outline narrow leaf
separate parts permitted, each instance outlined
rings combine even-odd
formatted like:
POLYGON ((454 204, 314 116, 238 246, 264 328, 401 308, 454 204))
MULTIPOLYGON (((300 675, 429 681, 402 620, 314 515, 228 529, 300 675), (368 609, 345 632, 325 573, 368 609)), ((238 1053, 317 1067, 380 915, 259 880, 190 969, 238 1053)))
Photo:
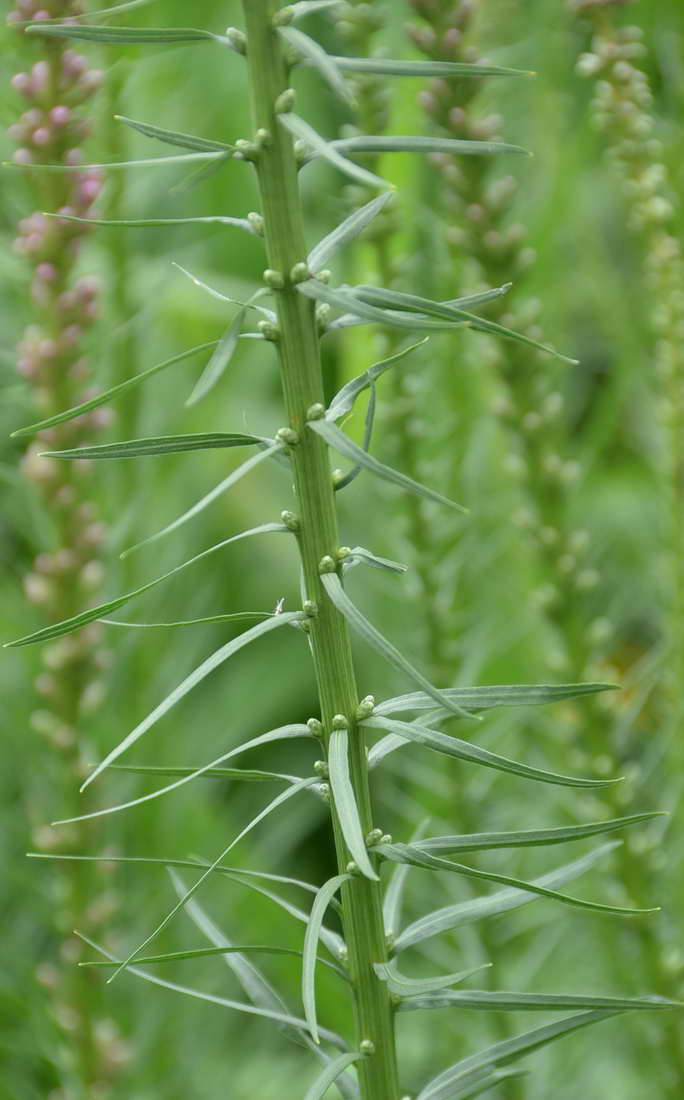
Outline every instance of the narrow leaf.
POLYGON ((326 592, 333 603, 349 623, 353 630, 392 664, 422 686, 427 694, 430 694, 439 705, 461 717, 470 717, 469 713, 445 696, 435 687, 417 670, 409 662, 362 614, 347 596, 336 574, 327 573, 321 575, 321 580, 326 592))
MULTIPOLYGON (((295 1027, 302 1028, 306 1027, 306 1022, 295 1017, 286 1016, 260 1008, 256 1006, 230 1000, 198 990, 167 981, 133 966, 126 967, 130 973, 160 987, 184 994, 207 1002, 229 1008, 237 1011, 270 1019, 295 1027)), ((115 962, 120 966, 120 962, 110 952, 82 933, 76 932, 80 939, 108 959, 115 962)), ((343 1051, 346 1045, 343 1039, 335 1033, 321 1028, 321 1036, 343 1051)))
POLYGON ((246 308, 240 310, 222 337, 209 362, 186 401, 186 406, 191 407, 198 403, 206 394, 210 392, 220 379, 230 363, 236 349, 246 314, 246 308))
POLYGON ((541 1011, 554 1012, 560 1010, 589 1009, 643 1010, 647 1009, 664 1010, 684 1007, 684 1003, 657 996, 631 997, 618 997, 566 994, 527 993, 508 992, 445 990, 428 996, 421 995, 406 997, 398 1007, 399 1011, 452 1007, 481 1010, 510 1011, 541 1011))
POLYGON ((355 210, 313 248, 307 258, 307 264, 310 270, 315 273, 326 267, 331 258, 342 248, 357 238, 372 222, 385 207, 393 196, 391 191, 387 190, 363 206, 355 210))
POLYGON ((321 926, 330 901, 344 883, 351 880, 351 874, 342 874, 329 879, 319 890, 313 903, 304 938, 302 970, 302 997, 306 1021, 313 1041, 318 1045, 320 1041, 317 1019, 315 991, 315 971, 321 926))
POLYGON ((124 628, 142 629, 175 628, 213 623, 232 623, 259 622, 271 617, 271 613, 261 612, 237 612, 203 617, 198 619, 157 622, 135 622, 103 618, 98 620, 104 624, 124 628))
POLYGON ((350 313, 367 322, 378 323, 389 327, 413 331, 444 332, 467 327, 470 322, 460 321, 441 321, 431 320, 418 314, 378 308, 369 304, 354 294, 350 288, 332 288, 315 279, 310 279, 297 285, 298 291, 308 297, 328 304, 344 313, 350 313))
MULTIPOLYGON (((500 287, 477 293, 470 294, 454 299, 445 300, 439 304, 458 307, 474 308, 487 303, 500 297, 507 293, 513 284, 509 283, 500 287)), ((338 329, 369 324, 374 320, 378 320, 378 313, 374 311, 368 316, 360 317, 348 312, 328 325, 324 334, 338 329)), ((384 323, 393 324, 398 318, 408 323, 402 327, 416 327, 415 322, 416 317, 415 313, 395 310, 388 313, 380 311, 381 315, 388 318, 384 323)), ((431 324, 425 317, 421 327, 427 327, 431 324)), ((351 295, 351 288, 344 288, 346 293, 351 295)), ((347 301, 344 308, 349 308, 351 303, 347 301)), ((440 325, 435 331, 444 331, 440 325)), ((449 330, 454 326, 448 326, 449 330)))
POLYGON ((107 219, 85 218, 63 214, 46 213, 42 215, 60 220, 85 224, 91 227, 135 228, 154 227, 162 227, 192 224, 218 224, 242 229, 254 236, 256 233, 251 223, 246 219, 224 216, 206 216, 179 218, 135 219, 107 219))
POLYGON ((446 1100, 454 1094, 450 1091, 454 1084, 474 1070, 504 1065, 528 1054, 559 1038, 585 1027, 619 1014, 617 1010, 597 1010, 574 1015, 544 1026, 511 1039, 501 1041, 481 1052, 461 1060, 435 1078, 419 1094, 417 1100, 446 1100))
POLYGON ((117 398, 126 392, 136 387, 149 378, 171 366, 183 361, 199 353, 217 347, 218 341, 212 341, 194 347, 170 358, 130 378, 84 402, 72 408, 20 429, 12 433, 12 438, 24 437, 76 418, 117 398))
MULTIPOLYGON (((250 740, 228 751, 206 765, 194 769, 182 770, 182 775, 174 782, 147 794, 121 804, 88 813, 75 818, 57 821, 52 824, 60 825, 107 815, 136 806, 155 799, 175 790, 196 778, 212 772, 216 767, 237 755, 258 746, 276 741, 310 737, 310 732, 307 727, 300 724, 292 724, 277 728, 250 740)), ((279 776, 283 780, 290 783, 299 781, 299 777, 279 776)))
POLYGON ((337 142, 328 142, 300 117, 292 113, 278 115, 279 120, 293 135, 297 139, 301 141, 311 149, 313 155, 327 160, 344 174, 360 183, 373 189, 391 189, 391 185, 373 173, 361 167, 341 154, 336 147, 337 142))
MULTIPOLYGON (((479 711, 504 706, 518 706, 539 705, 564 701, 615 689, 615 685, 600 683, 537 685, 485 685, 481 686, 443 689, 443 694, 469 711, 479 711)), ((415 692, 386 700, 375 707, 375 715, 384 716, 398 711, 431 709, 435 706, 433 698, 423 692, 415 692)))
POLYGON ((294 20, 298 20, 312 14, 324 9, 340 6, 340 0, 296 0, 296 2, 288 6, 288 10, 294 20))
POLYGON ((396 60, 379 57, 360 58, 334 57, 333 60, 342 71, 375 75, 439 78, 479 78, 497 76, 534 76, 534 72, 485 65, 443 61, 424 61, 396 60))
POLYGON ((461 513, 467 513, 466 509, 435 491, 422 485, 405 475, 382 463, 369 454, 355 443, 330 420, 321 419, 308 421, 306 426, 318 434, 338 453, 361 466, 381 479, 423 498, 446 506, 461 513))
POLYGON ((386 730, 443 754, 536 781, 563 786, 593 789, 600 789, 614 784, 620 780, 601 780, 570 777, 545 770, 535 768, 492 752, 448 734, 430 729, 417 723, 406 723, 393 718, 370 717, 361 723, 368 728, 386 730))
POLYGON ((462 1083, 456 1086, 454 1091, 450 1091, 442 1100, 468 1100, 489 1091, 493 1088, 507 1081, 525 1076, 527 1072, 519 1069, 501 1069, 482 1075, 478 1073, 473 1076, 469 1076, 469 1083, 462 1083))
POLYGON ((530 830, 459 835, 428 838, 415 843, 414 847, 430 852, 437 852, 443 855, 460 852, 550 845, 567 842, 617 830, 662 816, 667 816, 659 812, 636 814, 620 818, 582 825, 530 830))
POLYGON ((274 443, 250 458, 239 466, 208 493, 177 518, 163 528, 122 552, 121 557, 125 558, 139 549, 171 533, 192 519, 245 476, 250 471, 266 459, 274 457, 283 450, 282 444, 274 443))
POLYGON ((196 433, 184 435, 148 438, 55 451, 41 452, 43 456, 53 458, 95 460, 115 459, 183 453, 200 450, 260 444, 264 441, 258 437, 235 433, 196 433))
POLYGON ((576 365, 579 361, 558 353, 555 349, 489 320, 481 318, 467 311, 416 295, 397 292, 390 290, 368 286, 358 286, 353 288, 354 292, 370 304, 383 308, 395 309, 448 319, 468 321, 473 330, 484 332, 488 334, 519 343, 545 353, 568 364, 576 365))
MULTIPOLYGON (((403 930, 396 940, 395 949, 396 953, 441 933, 519 908, 536 901, 539 895, 518 889, 506 889, 487 896, 473 898, 435 911, 417 920, 403 930)), ((606 855, 619 846, 619 842, 609 842, 592 852, 533 880, 533 885, 553 888, 573 880, 590 869, 606 855)))
MULTIPOLYGON (((383 900, 383 926, 388 943, 393 943, 399 928, 404 894, 410 866, 406 864, 394 864, 391 877, 385 889, 383 900)), ((429 819, 425 819, 416 829, 411 838, 412 842, 416 842, 423 837, 430 823, 429 819)))
POLYGON ((408 570, 408 566, 397 562, 374 555, 369 551, 362 547, 355 547, 351 549, 349 556, 343 563, 343 571, 346 572, 351 568, 359 564, 364 564, 381 570, 399 574, 405 574, 408 570))
POLYGON ((421 340, 403 349, 389 357, 374 364, 361 374, 344 385, 333 398, 325 414, 326 420, 334 422, 353 410, 355 401, 359 394, 372 385, 389 369, 405 358, 428 341, 430 337, 426 337, 421 340))
MULTIPOLYGON (((484 969, 491 967, 491 963, 481 964, 463 971, 425 979, 416 979, 408 978, 399 971, 396 963, 393 959, 390 963, 374 963, 374 969, 380 980, 387 983, 388 989, 395 994, 412 1000, 418 1000, 422 994, 435 994, 463 981, 484 969)), ((424 1007, 418 1004, 414 1007, 424 1007)))
POLYGON ((337 1082, 346 1069, 356 1062, 361 1061, 364 1056, 359 1053, 345 1053, 331 1060, 307 1091, 304 1100, 321 1100, 327 1091, 330 1085, 337 1082))
POLYGON ((227 158, 227 154, 222 152, 196 152, 169 156, 132 160, 72 165, 55 163, 54 164, 36 163, 27 166, 14 162, 1 162, 0 167, 40 173, 84 172, 94 170, 126 170, 137 167, 164 166, 182 163, 194 163, 202 161, 224 162, 227 158))
POLYGON ((86 779, 81 788, 83 790, 92 783, 95 778, 121 755, 183 698, 212 672, 238 651, 265 634, 298 619, 298 613, 284 613, 256 625, 222 646, 196 668, 141 722, 114 748, 86 779))
POLYGON ((496 141, 474 141, 426 136, 358 136, 336 140, 330 143, 335 153, 347 156, 369 153, 377 156, 389 153, 419 153, 423 154, 444 153, 452 155, 482 155, 515 154, 527 156, 531 155, 527 150, 518 146, 496 141))
MULTIPOLYGON (((206 778, 216 778, 234 781, 247 782, 268 782, 282 780, 287 781, 300 778, 284 774, 253 769, 231 768, 217 768, 202 769, 199 773, 206 778)), ((132 774, 165 776, 166 777, 184 777, 198 774, 197 768, 177 766, 136 765, 112 765, 111 770, 132 774)))
POLYGON ((377 846, 374 850, 382 857, 393 861, 404 862, 429 870, 453 872, 468 878, 496 882, 523 890, 536 893, 573 907, 615 915, 638 916, 660 911, 656 908, 642 909, 615 906, 587 901, 529 882, 509 876, 474 868, 449 860, 438 857, 407 844, 386 844, 377 846))
POLYGON ((210 547, 149 582, 114 599, 87 610, 61 622, 47 627, 11 642, 5 643, 6 648, 46 641, 64 635, 104 616, 199 561, 232 543, 254 535, 273 532, 286 533, 289 529, 283 524, 270 523, 258 526, 230 537, 210 547))
POLYGON ((379 880, 369 857, 349 769, 349 754, 348 733, 347 729, 333 729, 329 737, 328 752, 329 780, 336 812, 347 848, 362 874, 374 881, 379 880))
POLYGON ((223 294, 213 288, 176 262, 171 265, 178 270, 189 279, 193 284, 206 291, 209 295, 217 300, 238 306, 244 309, 254 310, 269 320, 275 322, 277 321, 277 316, 275 312, 264 307, 255 304, 256 294, 247 302, 240 301, 229 296, 223 294))
POLYGON ((235 147, 229 144, 215 141, 198 136, 166 129, 155 125, 135 120, 125 116, 115 115, 116 120, 147 137, 155 139, 166 144, 199 152, 214 152, 227 154, 235 151, 235 147))
POLYGON ((202 29, 180 28, 143 28, 94 26, 74 24, 45 23, 40 22, 29 25, 26 29, 26 33, 57 38, 67 38, 84 41, 102 42, 108 44, 187 44, 210 40, 226 45, 230 44, 227 38, 202 29))
POLYGON ((317 69, 323 78, 342 100, 353 107, 355 103, 352 89, 343 76, 334 59, 312 38, 301 31, 291 26, 284 26, 279 29, 282 36, 301 58, 317 69))

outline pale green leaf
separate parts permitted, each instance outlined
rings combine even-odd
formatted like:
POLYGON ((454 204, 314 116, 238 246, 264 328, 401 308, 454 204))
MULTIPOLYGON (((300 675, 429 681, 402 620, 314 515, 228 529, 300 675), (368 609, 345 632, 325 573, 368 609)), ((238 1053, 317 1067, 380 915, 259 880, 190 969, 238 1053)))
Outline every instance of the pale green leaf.
POLYGON ((379 461, 365 451, 355 443, 331 421, 323 419, 307 421, 307 427, 319 434, 331 448, 344 457, 354 462, 381 479, 395 485, 415 495, 463 513, 467 511, 460 505, 439 493, 419 483, 379 461))
POLYGON ((352 411, 355 401, 359 394, 372 385, 389 369, 404 359, 411 353, 428 341, 430 337, 426 337, 421 340, 374 364, 365 371, 344 385, 333 398, 325 414, 326 420, 335 421, 352 411))
POLYGON ((344 883, 351 880, 351 874, 342 874, 329 879, 319 890, 314 900, 304 938, 302 970, 302 997, 306 1021, 312 1038, 316 1045, 320 1042, 316 1008, 315 985, 315 971, 321 926, 330 901, 344 883))
POLYGON ((378 877, 369 857, 349 769, 349 746, 347 729, 332 729, 328 745, 328 757, 329 779, 334 805, 346 846, 362 874, 373 881, 377 881, 378 877))
POLYGON ((359 564, 364 564, 384 571, 388 571, 397 574, 403 574, 407 572, 408 566, 402 564, 376 555, 362 547, 356 547, 351 549, 349 556, 343 561, 342 566, 343 572, 346 572, 353 567, 359 564))
POLYGON ((310 270, 315 273, 326 267, 331 258, 342 248, 357 238, 372 222, 385 207, 393 196, 392 191, 386 191, 363 206, 355 210, 313 248, 307 258, 307 264, 310 270))
POLYGON ((633 824, 639 824, 665 815, 660 812, 646 812, 589 824, 551 828, 503 832, 497 832, 436 837, 424 839, 413 845, 420 849, 445 855, 459 852, 550 845, 567 842, 621 829, 633 824))
POLYGON ((20 164, 15 162, 1 162, 0 167, 33 172, 49 173, 76 172, 80 173, 95 170, 126 170, 137 167, 163 166, 204 161, 213 161, 224 162, 227 158, 227 154, 220 152, 197 152, 191 153, 144 159, 84 164, 55 164, 36 163, 29 165, 20 164))
POLYGON ((186 401, 186 406, 191 407, 198 403, 206 394, 210 392, 220 379, 230 363, 237 347, 239 338, 246 315, 246 308, 242 308, 237 314, 226 330, 218 345, 214 351, 209 362, 186 401))
POLYGON ((536 75, 529 71, 486 65, 444 61, 419 61, 391 59, 382 57, 365 57, 353 58, 336 56, 333 59, 341 71, 374 75, 439 78, 479 78, 497 76, 531 76, 536 75))
POLYGON ((362 614, 352 602, 344 591, 337 575, 333 573, 323 573, 320 578, 326 592, 333 603, 349 623, 353 630, 392 664, 422 686, 425 692, 434 698, 435 702, 461 717, 471 716, 459 706, 444 696, 442 692, 431 684, 362 614))
POLYGON ((417 153, 424 154, 445 153, 451 155, 482 155, 515 154, 527 156, 532 155, 526 150, 518 146, 496 141, 474 141, 426 136, 372 136, 360 135, 354 137, 339 139, 330 143, 334 152, 346 156, 353 156, 363 154, 383 155, 387 153, 417 153))
POLYGON ((359 1053, 345 1053, 331 1060, 307 1091, 303 1100, 321 1100, 331 1084, 338 1082, 345 1070, 355 1063, 362 1060, 364 1056, 359 1053))
POLYGON ((445 990, 426 996, 409 996, 399 1004, 398 1011, 407 1011, 450 1007, 481 1010, 508 1011, 538 1011, 553 1012, 561 1010, 590 1009, 642 1010, 649 1009, 657 1010, 683 1008, 684 1003, 658 996, 626 997, 562 994, 468 990, 445 990))
POLYGON ((165 227, 178 225, 199 224, 218 224, 231 227, 239 228, 252 235, 256 235, 252 224, 246 219, 224 216, 206 216, 179 218, 117 219, 108 219, 86 218, 63 214, 51 214, 46 212, 43 216, 60 220, 85 224, 91 227, 135 228, 156 227, 165 227))
POLYGON ((56 451, 40 452, 44 457, 79 460, 100 460, 130 458, 192 452, 192 451, 261 444, 263 440, 259 437, 236 433, 196 433, 184 435, 146 438, 56 451))
POLYGON ((97 620, 107 625, 125 628, 143 629, 176 628, 214 623, 233 623, 258 622, 271 617, 273 613, 259 612, 237 612, 208 616, 196 619, 159 622, 136 622, 104 618, 97 620))
POLYGON ((384 190, 391 189, 391 185, 386 181, 342 155, 335 146, 339 143, 327 141, 300 117, 292 113, 278 115, 280 121, 290 132, 294 137, 308 146, 314 156, 321 157, 329 162, 337 168, 344 174, 367 187, 384 190))
POLYGON ((302 59, 317 69, 323 78, 337 95, 345 102, 354 106, 354 97, 352 89, 343 76, 334 59, 310 36, 291 26, 283 26, 279 28, 281 35, 302 59))
POLYGON ((132 119, 126 116, 116 115, 116 120, 147 137, 157 140, 166 144, 199 152, 213 152, 227 154, 235 152, 235 146, 194 135, 171 130, 147 123, 132 119))
POLYGON ((167 28, 143 28, 94 26, 78 24, 40 23, 29 24, 25 32, 43 37, 65 38, 109 44, 190 44, 208 40, 217 42, 230 47, 229 39, 201 29, 171 27, 167 28))
MULTIPOLYGON (((398 969, 396 960, 385 963, 374 963, 375 974, 386 983, 390 992, 403 998, 419 999, 423 994, 435 994, 463 981, 484 969, 491 967, 491 963, 481 964, 462 971, 424 979, 413 979, 402 974, 398 969)), ((423 1007, 421 1004, 414 1007, 423 1007)))
MULTIPOLYGON (((390 879, 385 888, 383 900, 383 925, 387 942, 393 942, 399 930, 403 900, 410 867, 406 864, 394 864, 390 879)), ((416 842, 423 837, 430 823, 430 819, 424 819, 414 831, 411 838, 412 842, 416 842)))
POLYGON ((71 632, 104 616, 199 561, 232 543, 254 535, 266 533, 288 533, 289 529, 284 524, 270 523, 253 528, 230 537, 210 547, 149 582, 114 599, 98 605, 74 616, 11 642, 4 644, 11 647, 47 641, 71 632))
MULTIPOLYGON (((600 683, 537 685, 485 685, 481 686, 443 689, 443 694, 469 711, 477 711, 504 706, 518 706, 539 705, 564 701, 615 689, 615 685, 600 683)), ((435 706, 433 698, 423 692, 415 692, 386 700, 376 705, 374 714, 384 716, 398 711, 431 709, 435 706)))
POLYGON ((416 331, 440 332, 458 330, 468 327, 469 322, 461 321, 440 321, 432 320, 418 314, 378 308, 369 304, 354 294, 351 288, 338 287, 334 288, 312 278, 297 285, 298 291, 308 297, 325 303, 345 313, 350 313, 367 322, 378 323, 393 328, 416 331))

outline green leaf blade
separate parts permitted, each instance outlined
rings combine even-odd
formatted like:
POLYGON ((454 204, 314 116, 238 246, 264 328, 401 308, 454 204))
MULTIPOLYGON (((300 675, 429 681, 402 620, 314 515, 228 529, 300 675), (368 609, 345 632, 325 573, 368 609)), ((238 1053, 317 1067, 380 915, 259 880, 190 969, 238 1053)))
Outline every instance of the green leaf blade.
POLYGON ((369 857, 350 774, 349 761, 349 742, 347 729, 332 729, 328 746, 328 761, 330 786, 337 815, 346 845, 352 858, 363 875, 373 881, 378 881, 378 876, 369 857))
POLYGON ((319 1045, 320 1039, 317 1017, 315 990, 315 971, 321 926, 330 901, 345 882, 350 881, 352 875, 342 874, 333 877, 322 886, 315 897, 306 929, 303 950, 302 973, 302 998, 305 1017, 313 1042, 319 1045))

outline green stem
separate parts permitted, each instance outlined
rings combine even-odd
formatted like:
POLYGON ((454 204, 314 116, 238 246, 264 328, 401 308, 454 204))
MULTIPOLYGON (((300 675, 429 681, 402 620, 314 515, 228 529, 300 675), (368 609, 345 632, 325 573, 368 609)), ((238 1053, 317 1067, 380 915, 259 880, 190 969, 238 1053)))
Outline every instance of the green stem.
MULTIPOLYGON (((257 132, 266 131, 256 159, 269 267, 283 276, 284 287, 276 293, 279 331, 277 345, 288 423, 300 441, 290 448, 300 522, 298 536, 307 598, 314 601, 318 612, 311 618, 309 635, 319 693, 323 728, 330 732, 334 715, 345 715, 349 722, 351 778, 364 831, 373 829, 364 738, 354 721, 358 700, 349 635, 344 621, 327 597, 320 582, 319 564, 324 556, 335 557, 339 543, 335 500, 326 444, 306 426, 308 409, 323 402, 323 383, 314 305, 293 286, 289 273, 307 255, 293 141, 278 119, 276 100, 289 87, 288 70, 280 38, 273 24, 276 0, 242 0, 247 30, 247 56, 253 117, 257 132)), ((358 1044, 369 1039, 373 1050, 358 1066, 362 1100, 398 1100, 399 1090, 391 1001, 386 987, 373 972, 373 963, 387 959, 379 883, 356 876, 342 888, 343 921, 348 950, 358 1044)), ((341 872, 345 870, 350 858, 333 811, 336 853, 341 872)))

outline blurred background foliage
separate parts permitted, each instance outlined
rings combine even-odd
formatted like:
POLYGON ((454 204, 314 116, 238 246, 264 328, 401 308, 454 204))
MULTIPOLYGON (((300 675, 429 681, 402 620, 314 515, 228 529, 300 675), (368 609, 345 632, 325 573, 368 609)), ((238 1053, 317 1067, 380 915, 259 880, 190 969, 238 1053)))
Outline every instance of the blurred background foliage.
MULTIPOLYGON (((482 731, 482 744, 511 755, 573 767, 607 753, 607 728, 629 727, 631 762, 656 761, 637 808, 673 810, 663 842, 644 854, 649 895, 634 900, 666 909, 657 920, 676 930, 684 914, 680 848, 682 824, 671 762, 682 758, 658 701, 659 677, 639 678, 668 630, 668 545, 657 459, 658 384, 640 244, 626 228, 627 210, 592 117, 590 84, 575 72, 589 29, 558 0, 499 0, 482 8, 470 33, 478 50, 496 63, 537 70, 535 81, 492 81, 480 95, 477 110, 501 112, 505 137, 535 152, 505 165, 520 181, 511 219, 524 224, 537 259, 520 276, 524 296, 541 301, 545 337, 581 361, 574 369, 540 360, 563 388, 565 438, 583 472, 563 501, 565 525, 589 531, 601 582, 581 604, 587 622, 610 620, 613 640, 597 673, 628 686, 607 711, 591 711, 580 754, 563 730, 584 721, 582 713, 492 714, 482 731)), ((420 362, 451 355, 455 371, 448 396, 434 382, 416 398, 426 438, 441 438, 436 468, 472 512, 451 534, 448 581, 456 594, 451 683, 539 682, 564 679, 556 638, 533 596, 549 578, 514 516, 524 491, 509 469, 507 435, 490 408, 496 387, 476 335, 432 341, 420 362)), ((32 650, 6 651, 1 666, 5 764, 0 773, 3 969, 0 979, 1 1100, 41 1100, 59 1087, 54 1052, 60 1041, 35 971, 57 951, 49 915, 60 865, 27 861, 32 826, 62 816, 59 800, 45 779, 49 749, 29 728, 39 656, 32 650)), ((106 292, 102 318, 88 336, 98 385, 104 387, 197 343, 218 338, 232 313, 182 277, 172 260, 236 299, 255 291, 264 265, 260 241, 220 226, 93 232, 79 266, 100 276, 106 292)), ((113 1095, 141 1100, 298 1096, 316 1071, 312 1059, 264 1023, 123 978, 106 990, 106 1008, 130 1046, 113 1095)), ((173 518, 225 475, 227 459, 219 451, 98 467, 93 484, 108 525, 107 592, 133 587, 230 534, 277 517, 290 498, 286 476, 275 466, 261 466, 178 534, 121 562, 119 551, 173 518)), ((543 902, 492 922, 483 938, 467 929, 432 944, 434 962, 453 971, 492 952, 497 988, 657 993, 659 980, 633 928, 543 902)), ((202 46, 85 50, 107 75, 88 152, 93 161, 159 155, 157 146, 112 124, 113 112, 229 142, 249 135, 243 66, 235 55, 202 46)), ((303 641, 287 631, 238 656, 172 712, 130 759, 141 763, 200 764, 250 736, 315 713, 315 695, 303 641)), ((17 469, 22 441, 7 441, 10 431, 35 419, 27 387, 16 376, 14 346, 31 318, 24 261, 11 248, 17 222, 35 207, 24 174, 5 170, 0 191, 1 277, 0 529, 2 634, 11 638, 43 625, 23 596, 22 579, 44 542, 46 518, 17 469)), ((592 817, 593 803, 545 788, 537 799, 515 778, 431 765, 412 749, 391 757, 377 788, 380 824, 402 838, 427 814, 447 830, 470 816, 472 829, 527 827, 592 817)), ((188 411, 182 405, 202 364, 182 363, 117 405, 110 439, 186 431, 245 430, 271 435, 283 421, 273 350, 246 340, 213 398, 188 411)), ((617 1097, 669 1096, 672 1048, 682 1035, 638 1014, 568 1040, 538 1055, 518 1097, 617 1097)), ((203 779, 166 798, 99 822, 95 851, 139 856, 212 857, 266 799, 261 788, 203 779)), ((152 621, 298 604, 296 561, 282 539, 238 545, 146 596, 129 617, 152 621)), ((108 630, 114 656, 107 701, 85 730, 95 761, 228 634, 224 625, 181 630, 108 630)), ((245 215, 258 206, 251 174, 235 165, 195 187, 178 188, 179 167, 140 169, 106 177, 102 216, 173 217, 209 214, 245 215)), ((643 0, 612 17, 642 27, 656 120, 681 235, 684 8, 678 0, 643 0)), ((304 795, 235 850, 235 863, 321 882, 333 871, 323 807, 304 795)), ((451 298, 440 221, 431 204, 431 167, 396 156, 382 168, 402 189, 397 248, 404 280, 419 290, 426 267, 451 298)), ((399 1016, 400 1048, 411 1082, 483 1043, 527 1027, 529 1020, 446 1011, 399 1016)), ((251 891, 222 879, 202 890, 202 904, 232 940, 301 946, 303 929, 251 891)), ((398 495, 361 477, 340 499, 344 542, 398 558, 407 550, 398 495)), ((150 931, 175 896, 162 867, 120 867, 109 876, 118 900, 107 942, 123 952, 150 931)), ((351 576, 351 591, 411 657, 422 660, 421 594, 407 581, 373 571, 351 576)), ((237 2, 168 0, 130 14, 126 24, 223 27, 241 22, 237 2)), ((302 175, 312 244, 345 214, 347 189, 327 166, 313 165, 302 175)), ((377 358, 378 341, 364 329, 324 345, 329 393, 377 358)), ((299 111, 329 137, 350 120, 309 70, 297 76, 299 111)), ((221 959, 168 966, 169 979, 239 1000, 239 986, 221 959)), ((416 870, 407 905, 413 915, 469 893, 461 880, 436 884, 416 870)), ((414 81, 395 87, 390 126, 398 133, 426 131, 414 81)), ((360 689, 382 697, 404 688, 391 671, 365 650, 359 654, 360 689)), ((152 789, 143 777, 111 773, 100 783, 102 806, 152 789)), ((248 766, 297 772, 308 750, 272 747, 251 755, 248 766)), ((417 56, 404 31, 410 5, 387 3, 391 56, 417 56)), ((36 48, 6 32, 0 64, 4 88, 36 48)), ((550 864, 535 853, 490 857, 489 867, 527 876, 550 864)), ((345 1007, 332 977, 319 976, 326 1023, 343 1027, 345 1007)), ((159 940, 160 951, 196 946, 202 938, 183 916, 159 940)), ((593 873, 583 895, 625 901, 616 860, 614 877, 593 873)), ((297 1005, 297 967, 289 960, 266 967, 297 1005)), ((676 934, 667 937, 665 964, 680 992, 683 961, 676 934)), ((392 454, 391 386, 374 450, 392 454)), ((16 95, 5 92, 0 107, 3 131, 20 110, 16 95)), ((374 277, 371 252, 361 246, 353 260, 356 274, 374 277)), ((324 15, 309 24, 327 45, 333 38, 324 15)), ((433 514, 423 513, 427 543, 433 514)))

